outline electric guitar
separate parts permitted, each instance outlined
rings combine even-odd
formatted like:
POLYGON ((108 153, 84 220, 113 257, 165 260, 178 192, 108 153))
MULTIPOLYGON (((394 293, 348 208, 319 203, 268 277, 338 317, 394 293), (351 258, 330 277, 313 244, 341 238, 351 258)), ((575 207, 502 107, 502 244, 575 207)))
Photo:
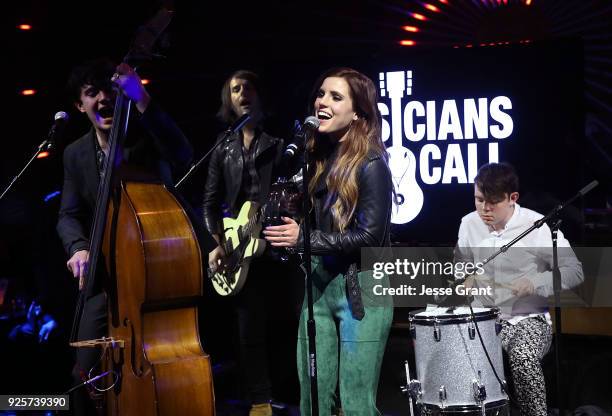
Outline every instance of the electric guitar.
POLYGON ((386 72, 386 88, 391 101, 391 121, 392 145, 387 150, 389 157, 389 166, 392 176, 396 194, 396 205, 392 212, 391 222, 395 224, 404 224, 415 218, 421 210, 424 202, 424 195, 416 180, 416 159, 413 153, 402 144, 402 118, 401 103, 406 87, 405 71, 400 71, 386 72))
MULTIPOLYGON (((263 224, 270 225, 278 225, 283 224, 282 217, 289 217, 299 221, 301 217, 302 196, 296 183, 280 177, 276 182, 271 185, 266 204, 262 206, 255 202, 248 201, 243 204, 237 218, 224 218, 223 223, 224 234, 222 243, 226 254, 226 267, 211 277, 214 289, 222 296, 236 295, 245 284, 248 274, 250 262, 253 258, 262 255, 266 247, 266 240, 259 238, 263 224)), ((276 256, 281 261, 288 261, 290 257, 286 249, 273 247, 270 251, 270 256, 276 256)))
POLYGON ((211 277, 213 287, 219 295, 226 296, 236 295, 245 284, 251 259, 260 256, 264 252, 267 242, 259 237, 262 227, 262 217, 263 211, 257 202, 246 201, 241 208, 237 218, 231 218, 227 217, 223 219, 223 230, 222 244, 226 254, 225 268, 215 273, 211 277))

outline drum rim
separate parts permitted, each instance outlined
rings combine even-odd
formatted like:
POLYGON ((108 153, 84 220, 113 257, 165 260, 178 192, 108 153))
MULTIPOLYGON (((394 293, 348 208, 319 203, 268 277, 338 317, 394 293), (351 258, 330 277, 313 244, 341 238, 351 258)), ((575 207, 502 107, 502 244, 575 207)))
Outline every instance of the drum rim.
MULTIPOLYGON (((446 406, 443 408, 438 405, 434 404, 426 403, 420 403, 420 405, 430 410, 436 410, 442 413, 457 413, 480 412, 482 408, 480 405, 472 404, 474 405, 458 405, 446 406)), ((485 403, 485 409, 488 410, 505 407, 509 405, 509 401, 506 399, 502 399, 494 401, 485 403)))
MULTIPOLYGON (((421 309, 415 311, 409 312, 409 321, 416 325, 432 326, 435 322, 440 325, 445 325, 459 323, 463 323, 471 321, 471 314, 469 313, 441 315, 435 315, 424 317, 415 316, 419 313, 425 312, 427 309, 421 309)), ((496 307, 493 307, 486 311, 474 312, 475 317, 477 322, 498 318, 500 314, 500 309, 496 307)))

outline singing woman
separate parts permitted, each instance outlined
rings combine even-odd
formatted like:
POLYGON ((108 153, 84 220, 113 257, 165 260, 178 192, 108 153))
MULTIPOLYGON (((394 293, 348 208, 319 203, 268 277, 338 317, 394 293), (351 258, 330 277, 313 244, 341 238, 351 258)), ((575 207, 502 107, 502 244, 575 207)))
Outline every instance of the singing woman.
MULTIPOLYGON (((329 414, 334 405, 336 388, 339 387, 341 407, 346 415, 378 415, 376 396, 380 368, 392 317, 392 299, 374 295, 372 289, 374 282, 371 271, 360 269, 360 248, 389 246, 393 185, 387 162, 387 153, 381 138, 380 116, 377 107, 377 95, 374 83, 366 76, 355 70, 347 68, 335 68, 324 73, 316 83, 309 111, 320 120, 320 128, 307 144, 312 172, 312 179, 309 185, 309 197, 313 205, 311 216, 313 225, 310 240, 312 255, 312 275, 314 290, 314 318, 316 322, 316 337, 319 404, 320 414, 329 414)), ((301 414, 311 414, 306 303, 304 303, 300 320, 298 339, 298 370, 301 388, 301 414)), ((291 218, 283 218, 285 224, 266 228, 264 233, 271 246, 303 248, 303 236, 301 226, 291 218)))

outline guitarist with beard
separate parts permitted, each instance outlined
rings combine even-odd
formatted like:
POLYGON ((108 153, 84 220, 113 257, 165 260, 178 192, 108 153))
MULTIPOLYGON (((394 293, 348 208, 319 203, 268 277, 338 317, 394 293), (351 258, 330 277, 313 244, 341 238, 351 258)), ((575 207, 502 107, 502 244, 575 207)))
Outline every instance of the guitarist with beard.
MULTIPOLYGON (((262 92, 258 75, 250 71, 240 70, 232 74, 224 83, 221 93, 221 106, 217 116, 228 125, 248 113, 252 118, 241 130, 233 134, 213 151, 209 164, 203 199, 204 224, 220 245, 209 254, 209 266, 211 274, 224 269, 227 259, 222 242, 224 231, 222 221, 224 212, 235 218, 246 201, 252 201, 260 206, 264 204, 270 192, 271 185, 277 177, 282 165, 283 140, 270 135, 263 130, 264 112, 262 92)), ((266 308, 283 300, 288 300, 291 290, 280 289, 290 283, 290 269, 265 254, 261 257, 255 258, 250 262, 248 274, 243 288, 233 299, 238 322, 240 359, 245 392, 251 405, 250 415, 272 415, 271 400, 271 386, 266 338, 266 308), (271 296, 282 291, 282 296, 271 296), (269 270, 276 270, 273 276, 269 270)), ((293 316, 287 304, 287 311, 276 316, 293 316)))

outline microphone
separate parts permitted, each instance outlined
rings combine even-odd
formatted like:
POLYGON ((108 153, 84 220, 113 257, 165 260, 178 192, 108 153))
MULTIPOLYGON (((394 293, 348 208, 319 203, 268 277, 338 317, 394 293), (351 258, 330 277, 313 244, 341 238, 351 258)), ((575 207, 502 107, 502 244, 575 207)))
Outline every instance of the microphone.
POLYGON ((44 150, 49 151, 56 147, 56 140, 62 132, 69 119, 69 115, 63 111, 58 111, 54 116, 54 123, 51 127, 47 135, 47 139, 45 142, 44 150))
POLYGON ((250 121, 251 117, 250 114, 246 113, 239 118, 231 125, 228 128, 225 132, 225 134, 229 136, 230 135, 242 129, 245 124, 250 121))
POLYGON ((318 129, 320 125, 320 122, 318 118, 314 116, 310 116, 305 119, 303 124, 299 126, 294 136, 294 140, 287 146, 284 152, 283 157, 289 159, 293 158, 300 150, 304 147, 307 136, 318 129))
POLYGON ((592 182, 588 184, 582 189, 578 192, 581 195, 579 196, 583 196, 597 186, 598 186, 599 182, 597 180, 593 180, 592 182))

